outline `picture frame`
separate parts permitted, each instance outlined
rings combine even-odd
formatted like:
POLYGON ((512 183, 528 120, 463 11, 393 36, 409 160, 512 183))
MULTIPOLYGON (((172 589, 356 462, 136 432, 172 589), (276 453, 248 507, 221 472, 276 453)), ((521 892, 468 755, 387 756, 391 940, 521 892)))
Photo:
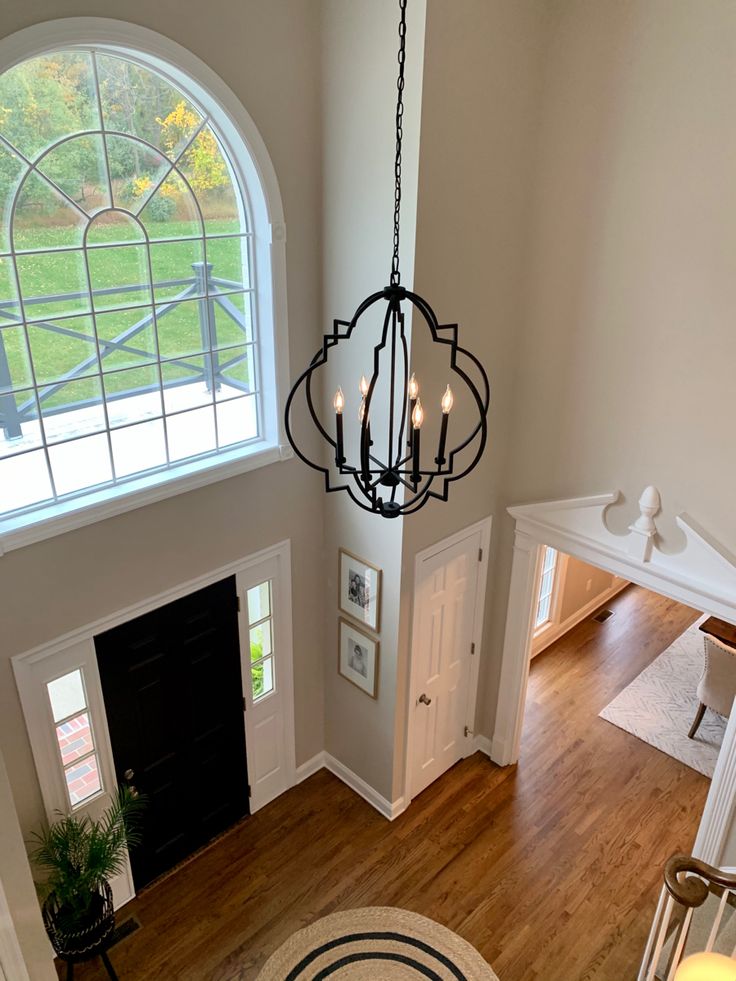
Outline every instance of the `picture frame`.
POLYGON ((363 559, 340 547, 338 563, 338 603, 340 611, 356 620, 375 633, 380 632, 382 570, 363 559))
POLYGON ((340 617, 338 621, 338 674, 373 698, 377 699, 379 668, 380 640, 369 635, 352 622, 340 617))

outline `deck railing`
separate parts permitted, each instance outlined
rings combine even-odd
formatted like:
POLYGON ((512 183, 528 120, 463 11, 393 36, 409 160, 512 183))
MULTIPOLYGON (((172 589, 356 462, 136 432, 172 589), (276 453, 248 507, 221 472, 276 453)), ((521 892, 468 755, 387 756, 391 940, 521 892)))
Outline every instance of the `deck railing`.
POLYGON ((685 956, 701 951, 715 951, 736 960, 736 874, 716 868, 690 856, 675 855, 666 864, 663 885, 637 981, 674 981, 678 966, 685 956))
MULTIPOLYGON (((155 288, 182 288, 180 292, 156 306, 155 320, 157 324, 185 301, 197 299, 201 349, 197 355, 166 359, 167 364, 184 368, 188 373, 181 378, 167 381, 165 387, 169 388, 204 380, 208 390, 221 388, 223 383, 246 392, 250 392, 250 385, 228 373, 249 356, 240 352, 223 360, 218 346, 216 306, 239 327, 247 343, 248 334, 246 317, 232 301, 229 294, 245 290, 244 284, 213 275, 211 263, 192 263, 193 276, 187 278, 155 282, 155 288)), ((23 422, 39 418, 39 408, 76 380, 96 373, 98 358, 102 361, 116 351, 122 351, 142 359, 139 364, 157 363, 159 354, 133 342, 154 323, 154 312, 149 308, 142 318, 110 340, 71 329, 51 320, 33 320, 33 328, 88 343, 91 349, 90 354, 52 382, 38 386, 36 394, 19 404, 12 389, 19 387, 13 384, 3 333, 0 329, 0 426, 8 439, 21 438, 23 422)), ((34 306, 80 299, 87 296, 88 292, 70 292, 28 298, 23 301, 27 319, 34 306)), ((100 399, 62 401, 43 410, 44 416, 98 404, 100 399)), ((19 300, 0 299, 0 313, 7 322, 22 324, 19 300)), ((158 390, 159 385, 155 383, 121 390, 105 396, 107 402, 158 390)), ((92 290, 92 300, 106 295, 132 293, 146 289, 147 285, 137 284, 92 290)))

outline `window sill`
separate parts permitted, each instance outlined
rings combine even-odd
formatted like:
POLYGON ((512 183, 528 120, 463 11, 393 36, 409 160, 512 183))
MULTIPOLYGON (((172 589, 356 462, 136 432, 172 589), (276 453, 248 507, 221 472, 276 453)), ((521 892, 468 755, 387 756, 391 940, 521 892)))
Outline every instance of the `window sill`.
POLYGON ((172 471, 143 476, 124 485, 92 491, 82 497, 66 502, 51 505, 33 512, 0 520, 0 556, 11 550, 23 547, 194 489, 292 457, 291 447, 274 445, 262 441, 245 449, 239 448, 212 458, 193 461, 172 471))

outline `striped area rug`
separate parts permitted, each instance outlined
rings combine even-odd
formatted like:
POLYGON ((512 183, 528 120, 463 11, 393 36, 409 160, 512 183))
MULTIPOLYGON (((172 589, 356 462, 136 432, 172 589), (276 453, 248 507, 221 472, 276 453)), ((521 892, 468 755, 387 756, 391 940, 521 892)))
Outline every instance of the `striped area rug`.
POLYGON ((712 777, 725 730, 726 720, 708 709, 694 739, 687 736, 698 706, 696 689, 704 667, 704 636, 698 627, 705 617, 701 617, 681 635, 600 712, 600 717, 675 758, 708 777, 712 777))
POLYGON ((498 981, 497 976, 474 948, 455 933, 431 920, 406 910, 388 907, 370 907, 335 913, 321 919, 292 935, 270 958, 258 976, 258 981, 316 981, 329 978, 333 981, 388 981, 498 981))

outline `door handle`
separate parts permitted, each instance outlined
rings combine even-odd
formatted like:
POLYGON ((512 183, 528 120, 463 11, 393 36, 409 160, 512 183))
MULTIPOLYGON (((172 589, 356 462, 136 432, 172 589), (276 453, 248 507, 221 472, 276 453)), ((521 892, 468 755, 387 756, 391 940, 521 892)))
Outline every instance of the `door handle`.
POLYGON ((431 704, 432 699, 427 697, 426 693, 422 693, 418 699, 418 703, 422 703, 428 706, 431 704))
POLYGON ((135 774, 132 769, 128 768, 123 772, 123 780, 128 787, 133 797, 136 798, 139 796, 139 792, 132 782, 134 778, 135 774))

